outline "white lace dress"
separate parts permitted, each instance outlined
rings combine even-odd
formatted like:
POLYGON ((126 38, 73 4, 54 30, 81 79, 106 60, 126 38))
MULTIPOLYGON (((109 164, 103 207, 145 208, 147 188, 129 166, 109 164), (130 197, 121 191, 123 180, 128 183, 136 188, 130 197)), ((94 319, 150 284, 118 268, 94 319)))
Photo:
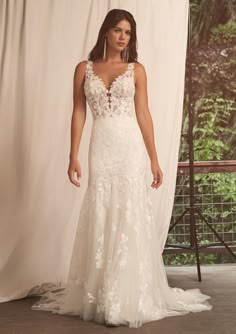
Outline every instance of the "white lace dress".
POLYGON ((130 327, 140 327, 143 323, 171 316, 182 315, 190 312, 197 312, 213 308, 207 300, 210 296, 202 294, 198 288, 186 290, 169 287, 161 254, 157 232, 152 210, 150 194, 151 187, 146 182, 147 155, 142 135, 135 115, 134 102, 135 87, 134 80, 134 63, 129 63, 125 72, 115 79, 108 90, 102 80, 93 72, 93 61, 87 61, 84 89, 93 117, 93 122, 89 150, 89 173, 88 186, 82 204, 71 261, 68 282, 61 291, 49 291, 42 293, 39 301, 32 306, 32 310, 43 310, 61 314, 79 315, 84 320, 116 325, 126 325, 130 327))

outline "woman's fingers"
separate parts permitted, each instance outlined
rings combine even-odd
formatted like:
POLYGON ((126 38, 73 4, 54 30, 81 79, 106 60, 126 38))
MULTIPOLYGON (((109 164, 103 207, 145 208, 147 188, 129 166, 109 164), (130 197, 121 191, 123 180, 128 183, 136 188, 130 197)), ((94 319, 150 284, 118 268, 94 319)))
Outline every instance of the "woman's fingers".
POLYGON ((78 174, 79 175, 81 174, 75 171, 68 171, 69 178, 71 182, 72 183, 77 186, 80 187, 80 183, 76 180, 74 176, 75 172, 77 173, 77 178, 79 179, 79 178, 78 174))
POLYGON ((159 188, 162 183, 160 182, 153 181, 153 184, 152 182, 151 186, 156 189, 159 188))
POLYGON ((159 188, 162 183, 163 179, 163 176, 161 172, 159 171, 157 171, 153 173, 154 180, 153 181, 151 185, 152 187, 156 189, 159 188))
POLYGON ((157 180, 154 180, 151 185, 152 187, 157 189, 161 184, 160 182, 157 182, 157 180))
POLYGON ((81 176, 81 169, 79 161, 77 159, 75 160, 70 160, 70 161, 67 174, 68 174, 71 183, 72 183, 78 187, 80 187, 80 182, 78 182, 81 176), (75 172, 77 176, 77 180, 75 177, 75 172))

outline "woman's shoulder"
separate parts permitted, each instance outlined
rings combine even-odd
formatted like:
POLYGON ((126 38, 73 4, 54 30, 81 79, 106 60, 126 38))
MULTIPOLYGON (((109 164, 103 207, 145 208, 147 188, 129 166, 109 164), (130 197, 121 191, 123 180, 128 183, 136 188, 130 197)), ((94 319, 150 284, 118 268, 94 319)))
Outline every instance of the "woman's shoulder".
POLYGON ((146 72, 145 67, 142 63, 138 62, 135 62, 134 64, 134 68, 135 74, 136 76, 140 76, 142 78, 145 76, 146 72))
POLYGON ((145 69, 144 65, 141 63, 137 61, 135 62, 134 63, 134 67, 137 69, 145 69))
POLYGON ((88 60, 84 60, 80 61, 76 66, 75 69, 84 69, 86 66, 88 62, 88 60))
POLYGON ((79 62, 75 67, 75 68, 74 72, 76 76, 84 75, 88 61, 89 60, 83 60, 79 62))

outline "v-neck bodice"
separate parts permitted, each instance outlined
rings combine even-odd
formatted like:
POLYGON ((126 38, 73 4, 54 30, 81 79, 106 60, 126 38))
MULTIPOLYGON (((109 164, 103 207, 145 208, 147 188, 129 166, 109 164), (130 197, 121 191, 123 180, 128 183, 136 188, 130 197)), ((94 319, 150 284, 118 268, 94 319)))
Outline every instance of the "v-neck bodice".
POLYGON ((115 77, 115 78, 111 83, 109 86, 109 88, 107 88, 104 81, 99 75, 94 72, 94 64, 92 60, 91 63, 91 68, 93 76, 97 78, 99 80, 100 80, 104 87, 107 91, 108 92, 110 92, 111 89, 117 80, 121 77, 125 76, 127 71, 131 70, 130 69, 130 66, 134 65, 132 64, 134 63, 128 63, 126 70, 121 73, 115 77))
POLYGON ((129 63, 126 70, 115 78, 110 85, 109 89, 105 86, 104 82, 98 75, 94 73, 93 66, 93 62, 89 60, 87 62, 86 69, 84 87, 84 91, 94 119, 95 118, 118 115, 135 116, 134 103, 135 86, 134 79, 134 63, 129 63))

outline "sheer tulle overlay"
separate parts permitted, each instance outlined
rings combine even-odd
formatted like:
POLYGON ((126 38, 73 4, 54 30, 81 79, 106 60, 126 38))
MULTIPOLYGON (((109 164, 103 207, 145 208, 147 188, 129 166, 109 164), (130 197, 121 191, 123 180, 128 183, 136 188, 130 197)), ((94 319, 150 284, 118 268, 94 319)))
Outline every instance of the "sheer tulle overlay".
POLYGON ((108 90, 102 80, 93 72, 93 61, 87 61, 84 89, 92 113, 93 119, 89 150, 89 174, 88 185, 82 203, 72 256, 67 284, 64 288, 56 291, 50 290, 37 294, 41 296, 39 301, 32 306, 32 310, 42 310, 60 314, 78 315, 85 320, 115 325, 126 325, 130 327, 140 327, 143 323, 167 317, 208 310, 212 308, 207 300, 210 296, 203 294, 198 288, 185 290, 169 287, 160 249, 156 226, 152 212, 152 207, 150 193, 151 187, 146 182, 147 157, 146 150, 141 132, 135 115, 134 102, 135 85, 134 80, 134 63, 129 63, 126 70, 114 80, 108 90))

